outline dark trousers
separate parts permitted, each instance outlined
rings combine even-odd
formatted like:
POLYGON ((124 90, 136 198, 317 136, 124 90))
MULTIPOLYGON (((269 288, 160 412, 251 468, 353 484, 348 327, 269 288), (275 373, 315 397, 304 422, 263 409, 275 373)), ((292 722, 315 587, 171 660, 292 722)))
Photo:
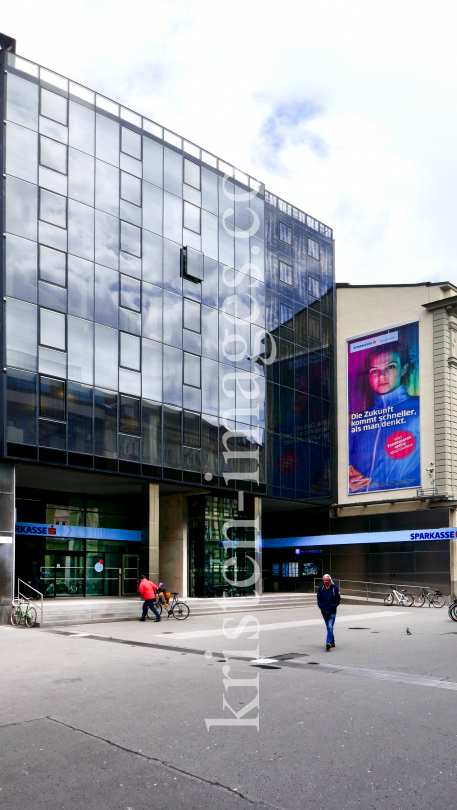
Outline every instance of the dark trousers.
POLYGON ((153 611, 156 617, 156 618, 160 620, 160 616, 155 606, 154 601, 155 600, 149 599, 148 600, 144 600, 143 604, 142 613, 142 618, 145 619, 147 613, 148 607, 153 611))
POLYGON ((336 617, 335 613, 332 614, 322 613, 323 618, 325 622, 327 629, 327 636, 326 643, 331 644, 334 642, 333 628, 336 617))

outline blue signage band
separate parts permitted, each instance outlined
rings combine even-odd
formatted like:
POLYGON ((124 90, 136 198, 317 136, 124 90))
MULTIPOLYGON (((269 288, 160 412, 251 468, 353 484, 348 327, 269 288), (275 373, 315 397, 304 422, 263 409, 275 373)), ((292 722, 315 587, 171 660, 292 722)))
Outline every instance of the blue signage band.
POLYGON ((32 535, 72 539, 79 538, 97 540, 114 540, 126 542, 141 542, 141 531, 125 530, 106 528, 94 528, 49 524, 23 523, 16 523, 15 528, 16 535, 32 535))

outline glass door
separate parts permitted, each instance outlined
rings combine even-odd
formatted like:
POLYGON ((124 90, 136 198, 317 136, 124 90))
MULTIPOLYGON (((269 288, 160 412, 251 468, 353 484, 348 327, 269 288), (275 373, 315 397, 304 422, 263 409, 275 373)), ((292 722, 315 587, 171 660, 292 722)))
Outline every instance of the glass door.
POLYGON ((85 578, 86 586, 86 596, 102 596, 104 593, 104 574, 105 566, 104 553, 94 552, 86 552, 86 574, 85 578))
POLYGON ((41 567, 40 574, 40 580, 43 594, 47 597, 58 597, 84 596, 84 555, 64 553, 56 553, 45 555, 45 564, 41 567))
POLYGON ((136 595, 138 593, 139 577, 139 555, 123 554, 122 577, 122 596, 136 595))

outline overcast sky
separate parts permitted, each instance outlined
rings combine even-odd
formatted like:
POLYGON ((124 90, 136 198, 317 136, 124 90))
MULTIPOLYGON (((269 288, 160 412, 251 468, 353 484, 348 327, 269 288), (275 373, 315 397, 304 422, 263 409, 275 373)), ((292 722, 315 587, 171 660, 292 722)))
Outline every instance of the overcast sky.
POLYGON ((455 237, 457 165, 457 58, 456 37, 457 5, 443 0, 307 0, 233 0, 229 2, 173 0, 20 0, 2 6, 1 31, 17 39, 17 53, 102 93, 169 128, 265 182, 267 189, 334 228, 337 280, 358 283, 391 283, 449 279, 456 282, 455 237))

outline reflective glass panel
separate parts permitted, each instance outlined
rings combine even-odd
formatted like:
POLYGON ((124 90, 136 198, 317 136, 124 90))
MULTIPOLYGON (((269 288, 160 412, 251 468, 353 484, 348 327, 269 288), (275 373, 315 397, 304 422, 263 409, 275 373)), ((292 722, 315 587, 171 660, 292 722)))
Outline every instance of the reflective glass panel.
POLYGON ((182 199, 166 192, 164 194, 164 226, 163 233, 166 238, 178 243, 181 244, 182 240, 182 223, 183 219, 182 206, 182 199))
POLYGON ((11 235, 7 235, 6 240, 6 294, 10 296, 34 303, 36 303, 37 297, 37 246, 35 242, 16 237, 11 235))
POLYGON ((201 305, 186 298, 184 300, 184 328, 189 329, 195 332, 201 332, 201 305))
POLYGON ((37 187, 31 184, 15 178, 7 176, 6 181, 6 231, 13 234, 36 241, 37 237, 37 187))
POLYGON ((163 290, 153 285, 143 282, 142 289, 142 332, 143 336, 157 340, 162 340, 162 302, 163 290))
POLYGON ((46 168, 43 166, 39 166, 39 185, 52 191, 65 195, 67 194, 67 176, 46 168))
POLYGON ((67 173, 67 147, 40 134, 40 163, 42 165, 59 172, 65 174, 67 173))
POLYGON ((201 177, 202 181, 202 208, 213 214, 218 215, 218 178, 216 174, 205 169, 202 169, 201 177))
POLYGON ((68 117, 68 104, 67 99, 41 87, 41 115, 54 120, 64 125, 67 125, 68 117))
POLYGON ((39 372, 46 375, 50 375, 62 378, 67 377, 67 356, 65 352, 46 347, 40 346, 38 352, 38 368, 39 372))
POLYGON ((201 357, 184 352, 184 384, 199 388, 201 384, 201 357))
POLYGON ((77 150, 70 148, 69 153, 68 180, 68 196, 74 199, 93 207, 94 205, 94 190, 95 186, 94 182, 95 166, 94 158, 77 150))
POLYGON ((100 323, 117 328, 118 322, 119 290, 119 275, 117 271, 109 269, 100 265, 95 265, 95 320, 100 323))
POLYGON ((141 260, 139 257, 135 257, 130 254, 126 254, 121 252, 120 255, 120 272, 132 276, 136 278, 141 279, 141 260))
POLYGON ((63 287, 58 286, 40 280, 38 284, 39 302, 40 306, 66 313, 67 309, 67 290, 63 287))
POLYGON ((120 200, 120 219, 130 223, 139 227, 141 227, 142 221, 142 213, 140 208, 135 205, 124 200, 120 200))
POLYGON ((141 396, 141 374, 135 371, 122 367, 119 370, 119 391, 136 396, 141 396))
POLYGON ((201 213, 200 208, 197 207, 188 202, 184 202, 184 227, 193 231, 197 233, 201 233, 201 213))
POLYGON ((123 433, 129 433, 135 435, 140 435, 141 431, 140 426, 140 401, 137 399, 120 395, 120 411, 119 430, 123 433))
POLYGON ((40 344, 65 351, 66 347, 66 340, 65 317, 62 313, 40 308, 40 344))
POLYGON ((164 239, 163 246, 163 286, 178 293, 182 293, 182 283, 180 266, 181 254, 181 250, 180 245, 164 239))
POLYGON ((22 79, 12 74, 8 74, 7 81, 7 110, 6 115, 7 119, 14 122, 32 129, 37 130, 38 124, 38 106, 39 90, 38 86, 22 79))
POLYGON ((63 287, 66 285, 66 254, 40 245, 39 251, 40 269, 40 279, 59 285, 63 287))
POLYGON ((119 153, 120 149, 119 136, 119 124, 97 113, 96 118, 96 157, 115 166, 119 167, 119 153))
POLYGON ((121 223, 121 249, 127 253, 129 253, 139 257, 141 256, 141 229, 123 221, 121 223))
POLYGON ((142 338, 142 360, 143 364, 142 379, 142 397, 160 402, 162 399, 162 344, 142 338))
POLYGON ((12 123, 8 123, 6 129, 6 173, 33 183, 37 183, 38 161, 38 145, 37 134, 31 130, 25 128, 12 123))
POLYGON ((155 403, 142 401, 142 463, 157 466, 162 464, 162 410, 161 406, 155 403))
POLYGON ((95 203, 95 207, 100 210, 115 216, 119 216, 119 169, 97 159, 96 166, 95 203))
POLYGON ((66 206, 67 201, 65 197, 53 193, 44 189, 40 189, 40 219, 55 225, 61 228, 66 228, 66 221, 67 217, 66 206))
POLYGON ((68 319, 68 375, 69 379, 89 385, 93 385, 94 336, 94 326, 93 322, 69 316, 68 319))
POLYGON ((141 136, 137 133, 125 127, 121 127, 121 148, 123 152, 141 161, 141 136))
POLYGON ((122 331, 127 332, 141 336, 141 314, 128 309, 124 309, 123 307, 119 307, 119 329, 122 331))
POLYGON ((7 365, 36 372, 37 366, 37 309, 35 305, 10 298, 8 298, 6 306, 6 337, 7 365))
POLYGON ((217 382, 218 378, 218 364, 211 360, 202 357, 202 411, 208 414, 218 415, 218 386, 217 382))
POLYGON ((162 269, 163 259, 163 241, 161 237, 144 230, 142 236, 143 259, 142 263, 143 271, 143 280, 157 284, 162 285, 163 279, 162 269))
POLYGON ((36 375, 29 373, 9 369, 7 373, 7 442, 35 445, 37 441, 36 428, 37 395, 36 388, 36 375))
POLYGON ((42 376, 40 379, 40 393, 39 416, 52 419, 65 420, 65 381, 53 379, 42 376))
POLYGON ((163 350, 163 400, 168 403, 180 406, 182 402, 182 351, 173 347, 164 345, 163 350))
POLYGON ((117 394, 112 394, 99 390, 95 390, 94 395, 94 453, 98 456, 110 458, 117 458, 117 439, 118 435, 117 414, 117 394))
POLYGON ((141 180, 138 178, 125 172, 121 172, 121 197, 126 200, 136 205, 141 205, 141 180))
POLYGON ((94 157, 95 151, 95 112, 70 100, 69 127, 69 144, 75 148, 94 157))
POLYGON ((200 177, 200 166, 193 162, 185 158, 184 163, 184 182, 189 185, 194 187, 195 189, 200 190, 201 186, 200 177))
POLYGON ((217 310, 209 307, 203 306, 202 309, 202 354, 206 357, 216 360, 218 359, 218 342, 215 338, 218 334, 218 324, 219 314, 217 310))
POLYGON ((141 306, 140 295, 140 282, 132 277, 122 275, 120 276, 121 286, 121 306, 137 311, 140 311, 141 306))
POLYGON ((119 265, 119 220, 105 213, 96 210, 95 215, 95 258, 96 262, 117 270, 119 265))
MULTIPOLYGON (((81 258, 89 260, 93 262, 94 256, 94 209, 88 206, 73 200, 68 200, 68 252, 81 258)), ((99 214, 102 217, 106 215, 99 214)))
POLYGON ((164 189, 169 192, 182 198, 183 168, 183 160, 182 156, 165 148, 164 151, 164 189))
POLYGON ((159 187, 163 187, 163 146, 154 142, 148 138, 143 137, 143 179, 159 187))
POLYGON ((39 445, 45 447, 56 449, 65 450, 66 442, 66 427, 65 423, 39 419, 39 445))
POLYGON ((99 324, 95 324, 95 385, 113 390, 117 390, 118 386, 118 331, 99 324))
POLYGON ((213 260, 204 255, 204 277, 201 285, 202 293, 202 302, 207 305, 213 307, 218 307, 218 283, 219 279, 218 266, 218 262, 213 260))
POLYGON ((122 332, 120 334, 120 362, 121 366, 132 369, 133 370, 140 371, 140 338, 136 336, 122 332))
POLYGON ((137 437, 125 435, 121 433, 119 436, 119 458, 136 462, 140 462, 140 439, 137 437))
POLYGON ((182 410, 165 406, 163 408, 163 466, 181 469, 182 464, 182 410))
POLYGON ((39 121, 39 132, 44 135, 63 144, 68 145, 68 128, 56 122, 44 117, 40 116, 39 121))
POLYGON ((90 262, 68 255, 68 313, 88 319, 93 319, 94 315, 94 265, 90 262))
POLYGON ((40 221, 39 224, 39 242, 50 247, 63 251, 67 251, 67 231, 48 222, 40 221))
POLYGON ((168 344, 177 348, 182 348, 182 298, 179 296, 164 290, 164 302, 163 337, 163 341, 168 344))
POLYGON ((68 426, 68 450, 72 452, 92 454, 93 450, 93 389, 73 382, 68 382, 67 416, 68 426))
POLYGON ((162 189, 147 183, 143 183, 143 227, 148 230, 161 235, 163 231, 163 193, 162 189))

